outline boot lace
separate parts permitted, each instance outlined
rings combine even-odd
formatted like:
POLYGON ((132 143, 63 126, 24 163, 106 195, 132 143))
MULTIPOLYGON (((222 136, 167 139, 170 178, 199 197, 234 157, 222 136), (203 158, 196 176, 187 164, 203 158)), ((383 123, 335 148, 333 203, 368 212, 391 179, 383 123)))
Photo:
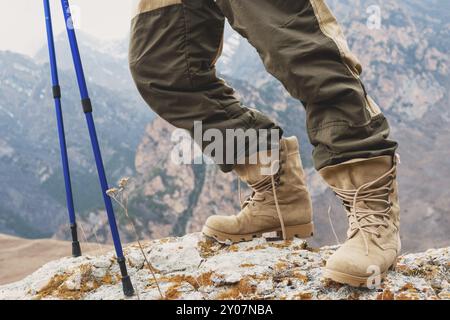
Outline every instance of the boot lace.
POLYGON ((365 245, 366 255, 370 254, 367 235, 371 234, 379 238, 381 236, 378 230, 380 226, 388 227, 389 226, 386 220, 390 220, 390 214, 393 203, 388 199, 393 190, 394 179, 396 178, 396 165, 394 164, 393 168, 375 180, 362 185, 358 188, 353 190, 347 190, 336 188, 332 188, 336 195, 343 203, 346 209, 350 225, 350 234, 354 235, 357 231, 361 232, 365 245), (381 209, 373 209, 367 204, 372 203, 381 209), (359 204, 366 204, 365 208, 358 207, 359 204))
MULTIPOLYGON (((277 213, 280 223, 282 231, 283 240, 287 240, 284 220, 281 212, 277 195, 276 188, 281 185, 281 176, 283 172, 282 166, 285 162, 283 160, 279 161, 278 160, 273 162, 271 168, 279 166, 279 168, 277 172, 271 175, 266 176, 260 180, 253 184, 249 184, 249 186, 252 190, 252 194, 244 200, 242 199, 241 181, 238 176, 238 186, 239 200, 242 209, 259 201, 264 201, 265 199, 264 193, 272 191, 274 198, 275 205, 277 213)), ((272 173, 275 170, 271 170, 272 173)))

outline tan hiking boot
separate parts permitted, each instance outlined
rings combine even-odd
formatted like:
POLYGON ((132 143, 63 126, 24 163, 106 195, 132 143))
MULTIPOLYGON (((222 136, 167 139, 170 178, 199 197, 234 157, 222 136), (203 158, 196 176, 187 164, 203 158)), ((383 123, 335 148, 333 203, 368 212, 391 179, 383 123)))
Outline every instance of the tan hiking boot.
POLYGON ((252 196, 243 202, 241 212, 234 216, 210 216, 202 231, 205 235, 213 238, 220 242, 232 242, 249 241, 257 237, 261 237, 264 233, 277 232, 277 236, 285 239, 291 239, 295 236, 305 238, 313 235, 312 209, 310 196, 306 186, 304 174, 300 159, 298 142, 295 137, 280 140, 280 149, 279 170, 273 175, 261 175, 261 169, 270 167, 270 165, 262 165, 258 159, 258 164, 237 165, 235 171, 241 179, 247 183, 253 190, 252 196))
POLYGON ((337 282, 359 287, 362 286, 371 287, 385 276, 389 268, 395 267, 396 261, 401 249, 401 244, 399 234, 399 204, 397 192, 396 172, 397 160, 389 156, 383 156, 370 159, 356 159, 320 170, 321 175, 345 206, 349 220, 348 239, 329 259, 324 270, 324 276, 337 282))

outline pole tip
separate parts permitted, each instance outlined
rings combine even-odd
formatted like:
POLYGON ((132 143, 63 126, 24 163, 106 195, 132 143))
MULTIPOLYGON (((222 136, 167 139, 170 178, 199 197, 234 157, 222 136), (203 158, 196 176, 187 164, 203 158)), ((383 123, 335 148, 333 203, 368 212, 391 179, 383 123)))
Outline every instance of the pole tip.
POLYGON ((72 244, 72 256, 74 257, 78 257, 82 255, 81 250, 80 243, 77 241, 73 241, 72 244))
POLYGON ((130 279, 129 275, 122 277, 122 282, 124 295, 128 297, 130 297, 134 295, 134 289, 130 279))

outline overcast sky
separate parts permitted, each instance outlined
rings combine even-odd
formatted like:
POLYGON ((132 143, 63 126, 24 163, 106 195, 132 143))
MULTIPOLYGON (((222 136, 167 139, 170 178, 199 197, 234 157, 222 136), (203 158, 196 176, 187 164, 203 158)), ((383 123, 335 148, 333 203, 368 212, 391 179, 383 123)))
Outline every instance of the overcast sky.
MULTIPOLYGON (((45 23, 42 0, 0 0, 0 50, 9 50, 30 55, 34 54, 36 50, 46 43, 45 23)), ((129 31, 130 22, 130 18, 137 0, 71 0, 72 9, 74 16, 79 16, 79 26, 82 31, 102 39, 119 39, 125 37, 129 31)), ((64 26, 60 0, 50 0, 54 23, 55 35, 64 30, 64 26)))

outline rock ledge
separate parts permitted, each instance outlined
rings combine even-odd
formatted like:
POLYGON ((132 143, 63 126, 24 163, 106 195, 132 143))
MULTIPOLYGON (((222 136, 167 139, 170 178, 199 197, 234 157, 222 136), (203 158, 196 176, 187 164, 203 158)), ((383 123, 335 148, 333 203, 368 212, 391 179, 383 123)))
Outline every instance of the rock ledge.
MULTIPOLYGON (((335 251, 337 247, 309 248, 305 242, 298 239, 287 242, 268 242, 264 239, 256 239, 250 242, 229 246, 221 245, 207 240, 197 232, 180 238, 168 238, 145 243, 145 249, 149 259, 155 268, 159 284, 166 299, 399 299, 450 299, 449 275, 450 271, 449 248, 431 249, 423 253, 409 254, 400 257, 396 271, 391 271, 380 288, 372 290, 351 288, 322 279, 322 268, 327 258, 335 251)), ((115 262, 114 251, 101 256, 87 256, 76 258, 64 258, 47 264, 21 281, 0 287, 0 299, 124 299, 121 288, 118 266, 115 262)), ((125 249, 130 275, 137 292, 133 299, 160 299, 159 293, 148 268, 144 266, 144 260, 137 245, 130 245, 125 249)))

